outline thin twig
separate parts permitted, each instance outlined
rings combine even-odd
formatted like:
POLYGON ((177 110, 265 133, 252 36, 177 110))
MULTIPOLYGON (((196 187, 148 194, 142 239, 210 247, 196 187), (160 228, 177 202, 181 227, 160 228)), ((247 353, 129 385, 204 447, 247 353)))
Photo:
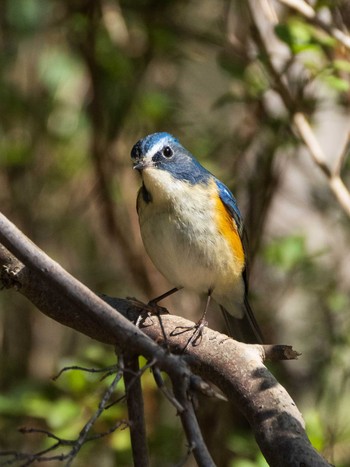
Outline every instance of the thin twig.
POLYGON ((91 373, 106 373, 108 374, 101 379, 103 379, 113 373, 119 368, 118 365, 112 365, 112 366, 99 369, 85 367, 75 365, 69 366, 63 368, 55 375, 51 378, 55 382, 63 373, 68 371, 75 370, 83 371, 91 373))
POLYGON ((293 121, 301 137, 309 151, 314 161, 327 178, 331 190, 341 206, 348 216, 350 216, 350 194, 348 189, 338 174, 332 172, 326 163, 324 153, 304 114, 298 112, 294 114, 293 121))
POLYGON ((123 374, 122 367, 123 369, 123 361, 121 357, 119 360, 119 370, 116 374, 112 382, 108 388, 100 402, 96 411, 85 425, 81 431, 80 430, 79 436, 75 443, 71 452, 71 456, 66 464, 66 467, 70 466, 74 458, 77 454, 87 439, 87 436, 92 427, 105 409, 106 406, 114 391, 116 386, 121 379, 123 374))
POLYGON ((180 416, 187 438, 191 440, 191 450, 193 447, 193 454, 197 462, 200 467, 216 467, 211 457, 207 447, 203 441, 201 433, 196 416, 195 415, 193 404, 191 399, 189 399, 189 395, 185 388, 189 384, 184 384, 186 377, 184 374, 182 378, 178 379, 178 376, 172 381, 174 393, 176 398, 184 410, 178 414, 180 416))
POLYGON ((343 148, 338 157, 334 166, 333 172, 335 176, 340 176, 341 172, 342 169, 347 156, 348 156, 350 149, 350 131, 346 136, 346 140, 343 146, 343 148))
MULTIPOLYGON (((163 378, 162 378, 160 370, 156 367, 157 366, 153 367, 153 375, 157 386, 170 403, 176 408, 177 412, 178 413, 182 412, 184 409, 177 399, 169 392, 165 385, 163 378)), ((162 329, 163 333, 164 329, 162 329)))
MULTIPOLYGON (((123 370, 124 374, 127 373, 133 376, 129 383, 131 385, 139 379, 140 379, 145 372, 147 370, 151 368, 155 365, 156 361, 154 358, 152 361, 146 364, 136 372, 132 370, 129 368, 124 367, 123 370)), ((125 394, 113 401, 104 408, 108 409, 113 406, 126 399, 126 394, 125 394)))

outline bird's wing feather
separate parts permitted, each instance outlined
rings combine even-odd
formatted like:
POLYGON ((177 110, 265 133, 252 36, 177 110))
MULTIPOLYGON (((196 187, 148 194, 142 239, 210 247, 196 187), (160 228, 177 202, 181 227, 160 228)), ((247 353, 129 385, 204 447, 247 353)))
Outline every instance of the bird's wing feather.
POLYGON ((236 201, 233 195, 227 187, 223 183, 216 179, 216 183, 221 201, 223 202, 226 208, 229 212, 235 221, 237 226, 237 229, 242 240, 243 232, 243 220, 236 201))
POLYGON ((245 266, 242 275, 245 290, 244 295, 244 301, 242 305, 244 309, 244 315, 242 319, 234 317, 222 307, 221 308, 229 331, 231 335, 241 340, 249 342, 257 342, 262 344, 264 339, 248 301, 248 280, 247 249, 247 236, 244 228, 243 219, 234 197, 230 191, 223 183, 216 179, 216 185, 217 185, 220 198, 236 225, 243 247, 245 258, 245 266))

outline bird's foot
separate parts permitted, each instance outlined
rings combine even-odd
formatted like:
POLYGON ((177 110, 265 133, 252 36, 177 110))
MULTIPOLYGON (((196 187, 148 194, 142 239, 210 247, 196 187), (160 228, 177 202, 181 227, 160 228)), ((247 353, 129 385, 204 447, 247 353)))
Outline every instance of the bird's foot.
POLYGON ((147 303, 147 304, 133 297, 127 297, 132 307, 140 310, 137 318, 134 324, 139 327, 143 324, 146 319, 151 317, 155 315, 159 317, 160 315, 165 314, 169 314, 167 309, 158 305, 156 301, 152 300, 147 303))
POLYGON ((191 326, 177 326, 171 334, 173 336, 180 335, 186 332, 193 331, 193 332, 182 351, 182 352, 186 352, 185 351, 189 345, 195 346, 200 344, 200 342, 203 336, 204 328, 207 327, 208 323, 205 319, 206 318, 201 318, 195 325, 191 326))

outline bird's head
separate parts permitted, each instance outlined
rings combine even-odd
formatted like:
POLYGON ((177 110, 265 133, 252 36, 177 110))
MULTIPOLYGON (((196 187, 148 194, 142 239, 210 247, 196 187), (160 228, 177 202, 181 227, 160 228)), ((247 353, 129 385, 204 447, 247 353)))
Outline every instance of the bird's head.
POLYGON ((131 157, 134 164, 134 169, 138 170, 144 178, 147 173, 153 177, 161 176, 161 172, 165 172, 173 179, 187 182, 191 184, 202 183, 206 183, 211 174, 186 150, 174 136, 164 132, 149 135, 138 141, 131 150, 131 157))

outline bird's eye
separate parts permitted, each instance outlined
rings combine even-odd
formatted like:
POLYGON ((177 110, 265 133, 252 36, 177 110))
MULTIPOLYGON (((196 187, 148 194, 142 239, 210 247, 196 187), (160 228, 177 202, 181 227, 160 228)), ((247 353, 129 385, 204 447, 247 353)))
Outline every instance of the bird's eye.
POLYGON ((173 151, 172 150, 169 146, 165 146, 162 151, 163 155, 167 158, 169 158, 173 155, 173 151))

